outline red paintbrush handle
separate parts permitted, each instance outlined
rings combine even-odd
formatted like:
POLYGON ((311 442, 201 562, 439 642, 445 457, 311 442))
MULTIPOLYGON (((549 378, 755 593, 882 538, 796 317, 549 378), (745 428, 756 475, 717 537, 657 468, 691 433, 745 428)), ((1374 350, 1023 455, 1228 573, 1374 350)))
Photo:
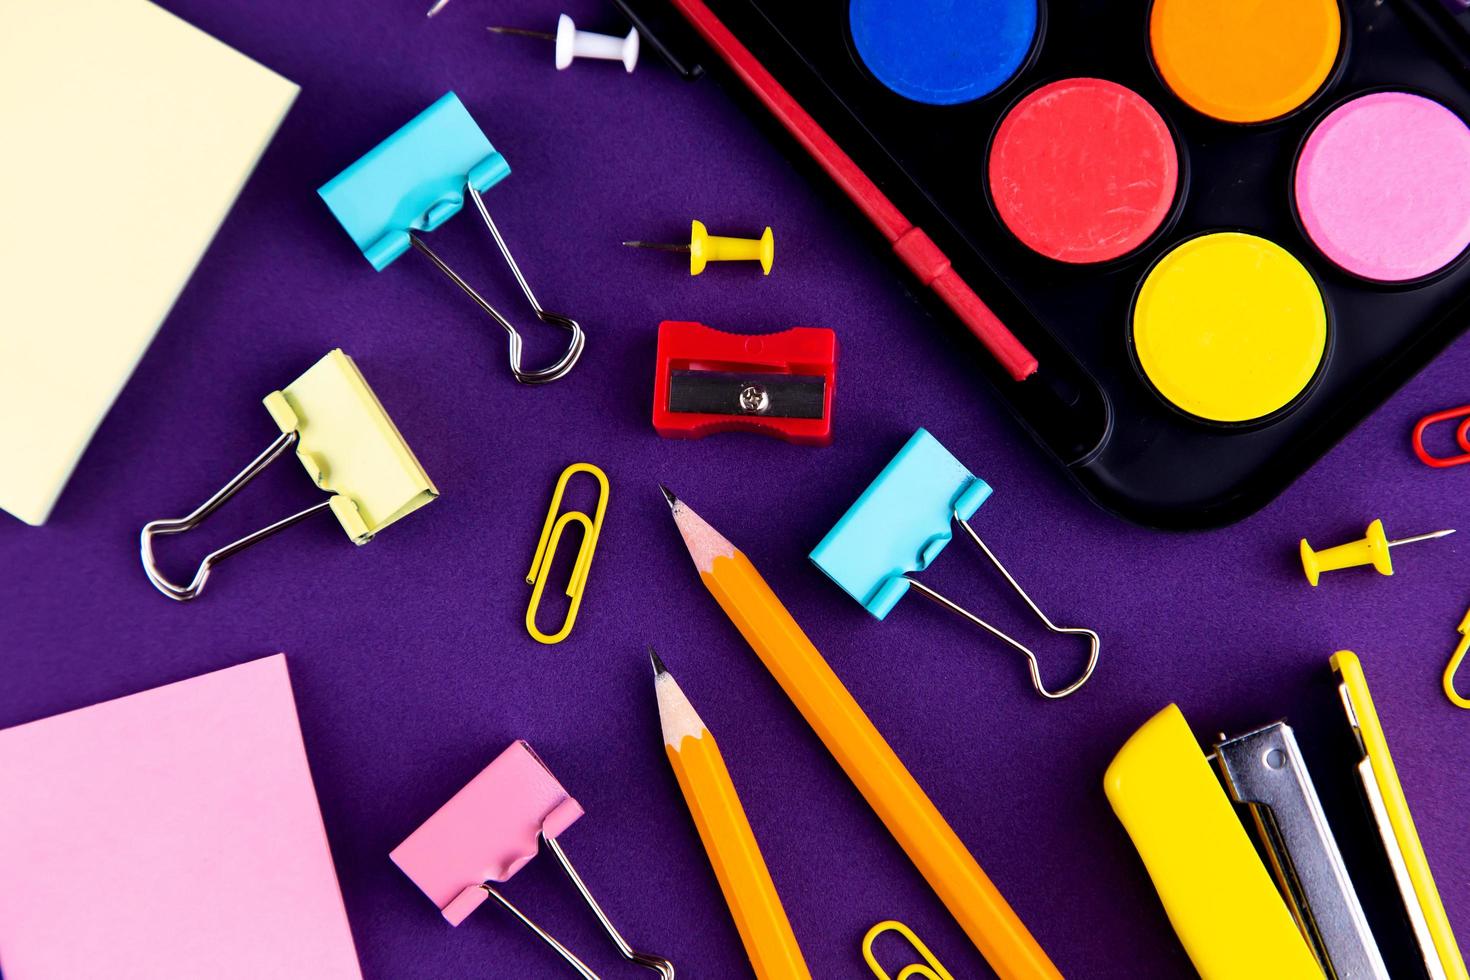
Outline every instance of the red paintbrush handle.
POLYGON ((1038 361, 952 267, 950 261, 921 228, 914 226, 892 243, 894 251, 911 271, 940 297, 1011 375, 1017 381, 1023 380, 1037 371, 1038 361))
POLYGON ((931 287, 1017 382, 1037 371, 1037 360, 952 268, 948 259, 921 228, 915 227, 857 165, 701 0, 670 0, 673 4, 754 94, 764 104, 889 241, 898 255, 926 286, 931 287))

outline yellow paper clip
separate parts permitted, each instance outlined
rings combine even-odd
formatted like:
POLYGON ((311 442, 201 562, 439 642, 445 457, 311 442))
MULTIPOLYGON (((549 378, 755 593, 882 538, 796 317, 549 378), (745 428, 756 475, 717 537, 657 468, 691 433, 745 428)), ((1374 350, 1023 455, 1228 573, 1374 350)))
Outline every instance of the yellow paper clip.
POLYGON ((923 959, 925 963, 912 963, 902 968, 894 980, 910 980, 916 976, 928 980, 955 980, 952 976, 908 926, 896 920, 885 920, 874 925, 867 933, 862 942, 863 957, 877 980, 890 980, 889 976, 878 963, 872 948, 878 936, 889 931, 897 932, 904 937, 923 959))
POLYGON ((1470 701, 1458 693, 1455 686, 1455 676, 1470 648, 1470 612, 1469 610, 1458 627, 1461 637, 1444 671, 1442 681, 1444 693, 1452 703, 1461 708, 1470 709, 1470 701))
POLYGON ((586 581, 603 522, 610 491, 608 479, 601 469, 591 463, 576 463, 566 468, 559 477, 526 582, 534 587, 524 624, 532 638, 543 644, 558 644, 569 635, 575 622, 585 589, 586 581), (537 626, 536 617, 555 553, 564 530, 569 523, 582 524, 583 537, 566 592, 571 601, 564 623, 555 634, 545 634, 537 626), (600 494, 593 518, 580 511, 568 511, 557 516, 568 480, 579 471, 593 475, 600 485, 600 494))

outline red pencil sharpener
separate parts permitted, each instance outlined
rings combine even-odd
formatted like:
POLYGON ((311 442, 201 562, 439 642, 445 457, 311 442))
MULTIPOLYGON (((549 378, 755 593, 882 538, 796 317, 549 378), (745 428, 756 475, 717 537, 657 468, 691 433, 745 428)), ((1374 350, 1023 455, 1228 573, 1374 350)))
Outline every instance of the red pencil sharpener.
POLYGON ((758 433, 805 445, 826 445, 831 442, 837 344, 834 332, 826 328, 799 327, 776 333, 753 335, 733 334, 693 322, 665 321, 659 326, 652 425, 665 438, 699 438, 719 432, 742 431, 758 433))

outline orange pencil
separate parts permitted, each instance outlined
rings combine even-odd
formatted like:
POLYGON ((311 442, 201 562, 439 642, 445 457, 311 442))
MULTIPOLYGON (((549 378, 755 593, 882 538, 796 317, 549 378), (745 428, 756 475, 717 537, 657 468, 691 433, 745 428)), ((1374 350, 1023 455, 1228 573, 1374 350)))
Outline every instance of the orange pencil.
POLYGON ((833 671, 744 554, 665 488, 673 516, 702 580, 714 597, 992 968, 1002 978, 1060 978, 1060 973, 833 671))
POLYGON ((715 740, 660 659, 650 650, 655 673, 655 688, 666 752, 758 980, 809 980, 811 976, 715 740))

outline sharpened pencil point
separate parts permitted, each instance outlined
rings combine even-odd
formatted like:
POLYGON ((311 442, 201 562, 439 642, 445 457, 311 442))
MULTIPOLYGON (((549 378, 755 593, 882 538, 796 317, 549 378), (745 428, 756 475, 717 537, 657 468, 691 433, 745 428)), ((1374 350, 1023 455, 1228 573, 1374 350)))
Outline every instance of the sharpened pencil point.
POLYGON ((661 659, 650 644, 647 648, 656 677, 668 673, 666 668, 661 659))
POLYGON ((660 484, 660 489, 671 509, 678 503, 678 498, 666 487, 660 484))

